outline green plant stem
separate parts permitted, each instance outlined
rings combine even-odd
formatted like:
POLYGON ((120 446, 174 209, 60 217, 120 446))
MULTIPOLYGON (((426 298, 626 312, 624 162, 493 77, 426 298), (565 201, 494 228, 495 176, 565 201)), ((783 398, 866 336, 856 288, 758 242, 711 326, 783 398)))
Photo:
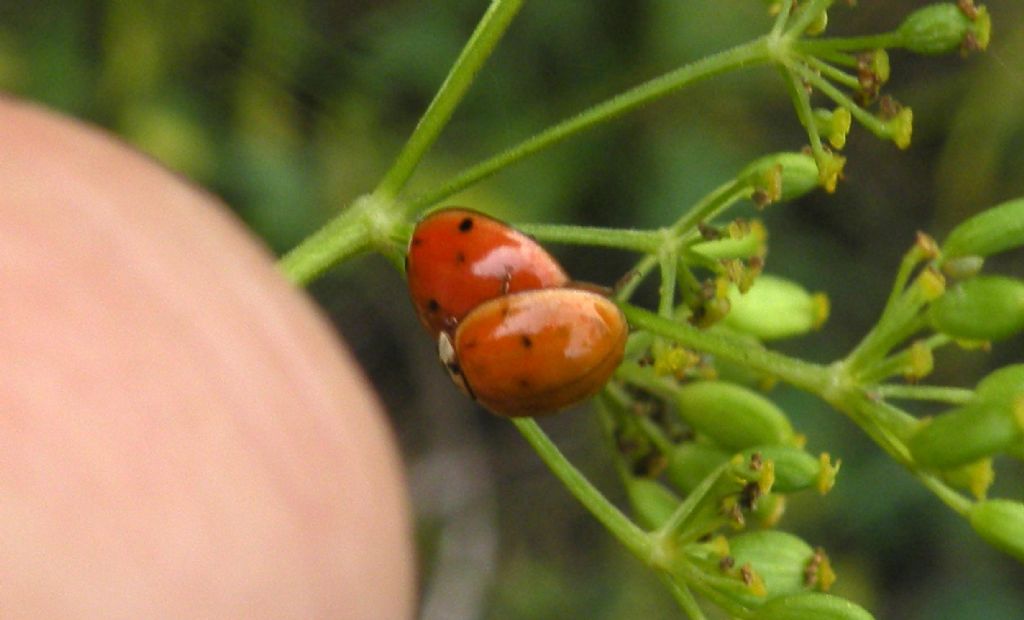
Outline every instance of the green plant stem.
POLYGON ((752 41, 706 57, 651 80, 615 96, 547 129, 491 158, 464 171, 440 187, 413 198, 408 203, 408 209, 413 212, 434 204, 515 163, 540 150, 551 146, 575 134, 601 123, 608 122, 630 111, 661 97, 704 79, 733 70, 770 62, 773 58, 765 36, 752 41))
POLYGON ((883 315, 891 311, 892 307, 897 303, 900 297, 904 292, 914 270, 922 261, 925 257, 916 243, 911 249, 907 251, 902 259, 889 296, 883 311, 883 315))
POLYGON ((799 120, 804 127, 807 134, 812 152, 820 170, 826 156, 818 130, 814 120, 813 112, 808 94, 792 68, 785 66, 780 66, 780 70, 788 89, 792 101, 799 120))
POLYGON ((661 552, 660 555, 672 563, 671 559, 677 555, 678 538, 683 532, 689 518, 694 512, 729 467, 727 462, 718 467, 704 478, 698 486, 693 489, 680 504, 661 527, 653 533, 654 543, 661 552))
POLYGON ((971 501, 950 487, 945 483, 935 476, 919 470, 914 470, 915 475, 922 483, 927 488, 934 493, 945 504, 964 518, 968 518, 969 513, 972 505, 971 501))
POLYGON ((659 231, 652 231, 549 224, 517 224, 516 228, 542 241, 553 243, 583 245, 625 250, 647 254, 656 254, 664 244, 664 235, 659 231))
POLYGON ((522 5, 524 0, 492 0, 491 4, 464 47, 435 96, 392 166, 379 184, 375 193, 393 199, 406 183, 426 152, 434 144, 456 108, 472 84, 479 70, 493 51, 522 5))
POLYGON ((782 34, 791 14, 795 1, 796 0, 783 0, 780 10, 774 22, 769 36, 772 38, 779 38, 782 34))
POLYGON ((662 578, 678 603, 691 620, 705 620, 707 619, 689 588, 682 582, 672 579, 671 576, 662 574, 662 578))
MULTIPOLYGON (((861 384, 868 385, 879 383, 899 374, 903 373, 912 367, 912 360, 914 353, 911 348, 907 348, 876 363, 858 373, 858 379, 861 384)), ((935 334, 918 342, 920 342, 931 351, 952 341, 946 334, 935 334)))
POLYGON ((975 396, 974 390, 963 388, 940 386, 910 385, 891 384, 877 386, 873 391, 881 397, 888 399, 923 400, 941 402, 956 405, 968 404, 975 396))
POLYGON ((691 587, 695 589, 704 597, 736 618, 747 618, 751 617, 751 611, 746 607, 736 602, 730 597, 722 593, 707 582, 706 572, 695 566, 684 558, 681 558, 672 569, 678 579, 684 579, 691 587))
POLYGON ((674 313, 675 303, 675 289, 677 282, 677 274, 678 258, 675 252, 670 249, 665 249, 659 254, 660 274, 660 279, 658 312, 659 316, 671 319, 674 313))
POLYGON ((717 216, 740 200, 750 196, 754 189, 749 179, 741 179, 735 178, 716 188, 706 195, 686 213, 668 228, 674 236, 679 237, 693 229, 699 224, 717 216))
POLYGON ((801 77, 835 102, 839 106, 847 108, 855 119, 878 137, 886 140, 891 139, 892 135, 891 131, 886 123, 868 112, 858 105, 850 98, 814 71, 800 66, 799 70, 801 77))
MULTIPOLYGON (((859 64, 857 57, 846 52, 834 51, 829 51, 811 56, 804 56, 809 57, 817 58, 835 65, 853 68, 857 68, 859 64)), ((799 45, 800 42, 794 45, 794 51, 804 52, 799 45)))
POLYGON ((902 37, 897 30, 893 32, 855 37, 812 39, 796 39, 793 44, 793 50, 804 55, 821 57, 836 52, 859 51, 874 49, 884 49, 902 46, 902 37))
POLYGON ((786 33, 798 40, 814 19, 821 13, 827 10, 835 0, 812 0, 799 8, 792 21, 786 29, 786 33))
POLYGON ((592 485, 587 478, 572 465, 532 418, 516 418, 513 423, 551 470, 574 496, 631 552, 644 561, 650 563, 653 550, 651 538, 605 498, 601 492, 592 485))
POLYGON ((678 382, 670 377, 659 375, 650 365, 642 366, 636 362, 625 361, 616 369, 615 377, 627 383, 640 388, 667 401, 671 401, 676 398, 681 387, 678 382))
POLYGON ((666 319, 650 312, 627 304, 620 304, 627 319, 634 328, 647 330, 680 343, 687 347, 712 354, 722 359, 748 367, 779 379, 812 393, 823 394, 827 389, 830 378, 828 368, 771 351, 728 336, 724 334, 695 328, 689 325, 666 319))
POLYGON ((846 362, 851 372, 858 374, 867 371, 893 348, 916 331, 924 327, 924 321, 919 315, 921 308, 927 302, 921 289, 923 285, 918 277, 892 304, 887 306, 878 321, 850 354, 846 357, 846 362))
POLYGON ((372 249, 374 239, 365 207, 359 200, 279 259, 278 267, 290 281, 301 286, 305 286, 335 264, 372 249))
POLYGON ((686 249, 688 255, 698 255, 708 259, 717 260, 733 258, 750 258, 763 253, 765 246, 763 239, 759 239, 755 234, 748 234, 741 238, 726 238, 710 241, 704 241, 693 244, 686 249))
MULTIPOLYGON (((675 222, 666 229, 670 240, 662 236, 661 246, 674 241, 677 247, 683 245, 685 236, 700 223, 720 214, 744 197, 748 197, 753 190, 749 182, 733 179, 715 189, 704 197, 675 222)), ((631 271, 636 275, 616 292, 616 299, 620 301, 628 300, 654 267, 658 266, 658 258, 653 253, 637 263, 631 271)), ((677 271, 685 276, 692 275, 686 265, 680 265, 677 271)))
POLYGON ((860 89, 860 84, 858 78, 818 58, 811 56, 803 58, 808 66, 817 71, 823 76, 851 89, 860 89))

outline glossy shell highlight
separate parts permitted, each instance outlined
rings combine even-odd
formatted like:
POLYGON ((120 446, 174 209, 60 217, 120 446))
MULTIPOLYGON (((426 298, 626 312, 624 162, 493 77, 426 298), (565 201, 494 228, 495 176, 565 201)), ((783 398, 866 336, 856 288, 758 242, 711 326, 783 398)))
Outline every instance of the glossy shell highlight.
POLYGON ((465 316, 455 333, 446 364, 451 372, 460 376, 469 394, 485 407, 499 415, 513 417, 549 414, 578 403, 597 393, 606 383, 623 358, 628 329, 626 321, 618 307, 604 296, 585 290, 562 288, 534 290, 503 296, 484 303, 465 316))
POLYGON ((429 215, 418 224, 411 238, 406 261, 407 280, 411 296, 422 324, 436 338, 440 332, 452 332, 465 315, 482 303, 506 294, 535 289, 564 286, 570 279, 556 260, 533 239, 498 220, 472 210, 460 208, 448 208, 429 215))

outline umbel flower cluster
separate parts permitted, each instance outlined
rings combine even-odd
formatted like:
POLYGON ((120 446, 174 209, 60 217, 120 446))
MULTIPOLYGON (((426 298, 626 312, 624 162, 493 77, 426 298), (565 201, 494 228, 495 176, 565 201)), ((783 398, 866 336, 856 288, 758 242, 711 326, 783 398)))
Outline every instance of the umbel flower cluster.
POLYGON ((282 259, 282 269, 303 284, 337 262, 366 250, 377 250, 406 269, 414 305, 455 382, 493 413, 508 416, 561 482, 624 546, 661 577, 690 619, 705 619, 702 601, 744 620, 864 620, 873 617, 864 608, 827 592, 837 577, 824 550, 778 528, 791 493, 830 491, 841 466, 827 451, 813 450, 765 389, 780 381, 813 394, 847 416, 886 453, 990 543, 1024 561, 1024 502, 988 497, 995 457, 1024 458, 1024 362, 997 370, 970 388, 926 384, 938 347, 983 348, 1024 331, 1024 281, 984 271, 987 257, 1024 246, 1024 197, 986 210, 958 226, 941 244, 921 232, 899 265, 889 297, 876 324, 847 355, 825 366, 775 352, 767 344, 820 328, 828 318, 828 299, 766 269, 767 233, 763 222, 728 214, 735 206, 751 202, 757 210, 792 200, 820 187, 831 193, 843 177, 845 140, 854 123, 903 150, 911 145, 913 110, 883 92, 892 72, 888 50, 934 55, 976 52, 987 48, 992 19, 970 0, 930 4, 910 14, 893 32, 857 37, 827 37, 831 0, 771 0, 766 3, 775 20, 766 36, 686 65, 615 96, 466 170, 433 191, 406 197, 401 191, 522 2, 495 0, 403 150, 379 186, 282 259), (717 73, 760 65, 772 66, 781 74, 808 140, 806 149, 760 157, 685 211, 676 221, 655 230, 628 230, 539 224, 516 229, 467 208, 435 211, 410 232, 409 216, 548 146, 717 73), (630 505, 628 513, 615 506, 569 462, 533 419, 591 397, 630 505), (583 244, 634 252, 642 256, 613 292, 576 282, 534 241, 583 244), (640 284, 653 274, 658 279, 658 306, 651 312, 631 303, 640 284), (920 419, 901 406, 902 401, 931 401, 941 413, 920 419))

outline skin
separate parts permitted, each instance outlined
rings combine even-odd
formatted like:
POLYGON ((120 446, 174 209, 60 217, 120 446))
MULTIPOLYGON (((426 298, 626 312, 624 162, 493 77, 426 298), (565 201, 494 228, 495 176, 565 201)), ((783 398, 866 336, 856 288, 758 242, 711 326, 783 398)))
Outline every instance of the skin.
POLYGON ((413 610, 413 578, 409 512, 399 459, 379 404, 357 366, 310 302, 279 275, 269 254, 213 199, 101 132, 23 103, 0 100, 0 553, 0 616, 7 618, 410 618, 413 610))

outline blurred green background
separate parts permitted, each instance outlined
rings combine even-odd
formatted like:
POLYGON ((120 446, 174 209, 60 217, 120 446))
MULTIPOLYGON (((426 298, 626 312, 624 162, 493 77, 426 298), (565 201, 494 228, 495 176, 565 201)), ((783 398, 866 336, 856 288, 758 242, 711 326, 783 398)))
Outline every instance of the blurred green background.
MULTIPOLYGON (((224 199, 275 252, 285 251, 380 179, 488 3, 482 0, 257 2, 249 0, 57 1, 5 0, 0 6, 0 89, 100 124, 224 199)), ((656 578, 618 547, 548 473, 510 425, 481 412, 454 390, 434 359, 433 345, 420 331, 399 275, 382 259, 368 257, 340 267, 311 288, 383 395, 402 447, 418 518, 423 619, 675 618, 676 606, 656 578)), ((890 94, 915 109, 914 145, 904 153, 855 127, 847 147, 847 179, 832 196, 818 193, 763 214, 771 235, 768 269, 830 294, 834 314, 823 332, 781 346, 788 352, 825 362, 845 353, 877 317, 900 256, 919 228, 941 237, 955 222, 982 208, 1024 193, 1024 5, 1017 0, 992 0, 993 42, 988 54, 923 59, 894 51, 890 94)), ((516 221, 570 222, 612 226, 657 226, 675 219, 690 203, 765 152, 800 149, 805 140, 776 73, 759 68, 705 82, 507 170, 453 200, 516 221)), ((771 23, 760 0, 706 2, 549 0, 527 4, 413 181, 423 189, 580 109, 652 76, 764 32, 771 23)), ((840 575, 834 591, 859 601, 881 618, 957 620, 1024 617, 1024 568, 990 548, 837 413, 809 397, 780 387, 774 393, 815 450, 827 450, 844 460, 837 488, 828 496, 795 497, 782 526, 829 550, 840 575)), ((622 499, 593 418, 582 408, 544 423, 565 451, 614 498, 622 499)), ((941 352, 934 381, 969 386, 989 367, 1022 359, 1019 338, 985 353, 941 352)), ((830 33, 887 31, 924 2, 892 1, 832 9, 830 33)), ((572 274, 610 285, 629 267, 631 257, 602 251, 554 247, 572 274)), ((1022 469, 1000 462, 995 495, 1021 497, 1022 469)), ((1017 253, 992 262, 995 270, 1024 276, 1024 256, 1017 253)))

